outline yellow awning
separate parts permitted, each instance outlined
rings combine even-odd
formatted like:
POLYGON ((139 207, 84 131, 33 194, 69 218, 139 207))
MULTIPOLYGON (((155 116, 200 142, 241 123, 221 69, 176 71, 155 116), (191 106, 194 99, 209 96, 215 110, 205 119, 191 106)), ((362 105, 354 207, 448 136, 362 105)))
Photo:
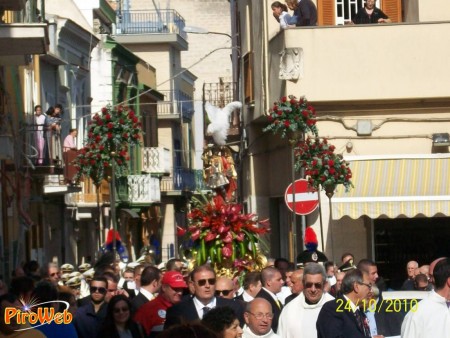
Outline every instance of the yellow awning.
POLYGON ((392 218, 400 216, 413 217, 419 214, 429 217, 439 214, 450 215, 450 158, 447 153, 442 156, 431 157, 420 157, 395 159, 391 158, 383 159, 348 159, 353 176, 352 181, 354 188, 346 193, 344 187, 339 186, 332 199, 332 219, 338 219, 347 216, 355 219, 365 215, 371 218, 377 218, 383 215, 392 218))

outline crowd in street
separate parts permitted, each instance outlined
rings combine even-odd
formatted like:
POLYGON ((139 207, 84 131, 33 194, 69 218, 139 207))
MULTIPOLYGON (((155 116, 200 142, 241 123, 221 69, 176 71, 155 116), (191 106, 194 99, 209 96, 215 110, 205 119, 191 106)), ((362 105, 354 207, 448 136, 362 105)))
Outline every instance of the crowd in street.
POLYGON ((382 297, 386 287, 382 277, 378 275, 377 265, 369 259, 361 259, 356 265, 352 254, 344 253, 340 263, 306 261, 296 265, 283 258, 269 259, 266 267, 260 271, 247 272, 241 276, 219 276, 209 264, 194 267, 192 271, 188 271, 186 262, 175 258, 157 266, 142 262, 122 263, 111 253, 105 253, 94 265, 82 264, 77 269, 71 264, 58 265, 53 262, 41 268, 36 261, 28 262, 16 270, 10 284, 0 283, 0 337, 78 337, 82 338, 111 337, 127 338, 166 337, 204 338, 213 337, 233 338, 240 337, 288 338, 369 337, 399 336, 407 338, 450 338, 450 259, 443 257, 421 267, 415 261, 405 262, 405 282, 401 289, 422 293, 423 297, 394 301, 382 297), (41 313, 45 308, 55 319, 44 324, 33 315, 41 313), (58 321, 58 315, 69 320, 58 321), (18 316, 12 309, 22 310, 18 316))

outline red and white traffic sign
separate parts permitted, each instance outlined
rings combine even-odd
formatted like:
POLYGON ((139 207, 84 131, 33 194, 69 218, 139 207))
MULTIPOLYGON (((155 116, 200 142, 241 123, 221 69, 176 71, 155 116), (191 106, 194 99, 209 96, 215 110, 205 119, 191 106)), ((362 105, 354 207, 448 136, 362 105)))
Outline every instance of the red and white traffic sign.
POLYGON ((285 194, 285 201, 288 208, 292 211, 299 215, 306 215, 311 213, 319 206, 319 201, 318 192, 312 192, 310 187, 308 185, 308 181, 305 179, 299 179, 294 182, 294 186, 292 183, 287 187, 285 194), (295 197, 294 194, 294 190, 295 192, 295 197))

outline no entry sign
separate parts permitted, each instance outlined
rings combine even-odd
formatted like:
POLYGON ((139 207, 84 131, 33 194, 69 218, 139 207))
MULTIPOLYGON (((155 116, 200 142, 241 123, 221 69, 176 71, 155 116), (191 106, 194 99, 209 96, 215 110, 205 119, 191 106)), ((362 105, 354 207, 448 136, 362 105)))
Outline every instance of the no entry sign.
POLYGON ((307 180, 303 179, 299 179, 294 182, 294 184, 291 183, 287 188, 285 194, 285 201, 288 208, 292 211, 299 215, 306 215, 311 213, 317 208, 319 203, 318 196, 318 192, 311 192, 311 190, 308 186, 307 180), (293 195, 295 190, 295 196, 293 195))

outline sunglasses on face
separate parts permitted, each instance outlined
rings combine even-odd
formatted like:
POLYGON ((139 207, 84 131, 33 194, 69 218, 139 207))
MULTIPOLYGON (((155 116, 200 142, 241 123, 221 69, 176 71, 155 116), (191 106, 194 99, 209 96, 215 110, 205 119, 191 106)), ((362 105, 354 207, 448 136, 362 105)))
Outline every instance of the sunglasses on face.
POLYGON ((201 279, 195 282, 200 286, 201 286, 201 287, 206 285, 207 282, 210 285, 215 285, 216 280, 215 278, 212 278, 208 279, 201 279))
POLYGON ((121 308, 114 308, 114 313, 127 312, 129 311, 129 308, 127 307, 123 307, 121 308))
POLYGON ((50 276, 53 277, 55 276, 59 276, 59 273, 57 272, 53 273, 51 273, 50 276))
POLYGON ((216 296, 220 296, 222 294, 223 296, 227 296, 234 290, 216 290, 215 293, 216 296))
POLYGON ((104 295, 105 293, 106 295, 107 289, 104 287, 97 287, 93 286, 91 287, 90 288, 90 293, 92 294, 97 292, 104 295))
POLYGON ((307 289, 314 287, 313 286, 317 289, 322 289, 323 285, 322 283, 316 283, 308 282, 306 283, 305 283, 304 287, 307 289))

